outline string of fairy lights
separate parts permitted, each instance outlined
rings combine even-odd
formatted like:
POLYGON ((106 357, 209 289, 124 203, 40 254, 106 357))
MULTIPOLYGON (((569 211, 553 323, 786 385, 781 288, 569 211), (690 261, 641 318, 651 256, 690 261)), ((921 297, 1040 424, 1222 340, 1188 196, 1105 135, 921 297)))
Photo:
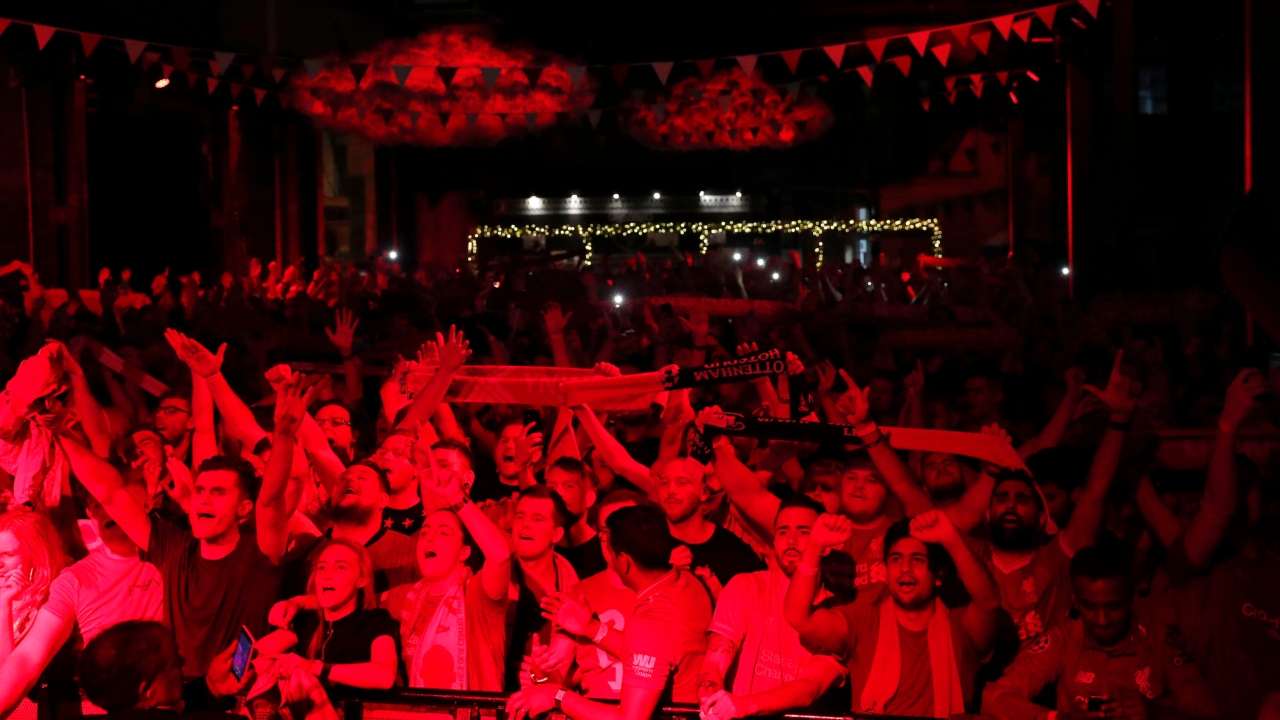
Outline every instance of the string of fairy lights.
POLYGON ((696 235, 699 239, 699 253, 704 255, 709 251, 711 236, 723 233, 727 236, 785 234, 806 234, 815 237, 816 265, 821 268, 824 258, 823 236, 829 233, 928 233, 934 257, 942 257, 942 230, 938 218, 888 218, 882 219, 782 220, 745 221, 641 222, 578 224, 554 226, 533 224, 480 225, 467 237, 467 263, 474 263, 479 252, 479 241, 484 238, 521 239, 528 238, 579 237, 583 245, 583 264, 589 267, 593 260, 595 238, 642 237, 654 234, 673 235, 696 235))

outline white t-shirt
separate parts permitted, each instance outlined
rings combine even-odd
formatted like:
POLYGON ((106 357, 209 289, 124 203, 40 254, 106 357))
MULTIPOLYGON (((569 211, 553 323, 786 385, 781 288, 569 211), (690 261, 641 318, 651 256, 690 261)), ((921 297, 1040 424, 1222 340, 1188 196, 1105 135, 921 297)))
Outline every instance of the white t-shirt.
POLYGON ((56 616, 76 623, 85 644, 111 626, 129 620, 146 620, 163 621, 163 598, 161 574, 155 566, 137 556, 120 556, 111 552, 103 545, 92 549, 89 555, 65 569, 51 582, 49 598, 44 608, 56 616))

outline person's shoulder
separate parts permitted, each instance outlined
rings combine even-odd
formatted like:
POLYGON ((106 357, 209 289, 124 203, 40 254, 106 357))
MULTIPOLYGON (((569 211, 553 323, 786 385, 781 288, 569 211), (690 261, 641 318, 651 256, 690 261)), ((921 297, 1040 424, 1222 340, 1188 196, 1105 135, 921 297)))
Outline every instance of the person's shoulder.
POLYGON ((770 571, 766 569, 757 571, 735 574, 724 586, 720 596, 722 600, 726 595, 733 596, 744 595, 748 597, 757 597, 762 599, 769 582, 770 571))

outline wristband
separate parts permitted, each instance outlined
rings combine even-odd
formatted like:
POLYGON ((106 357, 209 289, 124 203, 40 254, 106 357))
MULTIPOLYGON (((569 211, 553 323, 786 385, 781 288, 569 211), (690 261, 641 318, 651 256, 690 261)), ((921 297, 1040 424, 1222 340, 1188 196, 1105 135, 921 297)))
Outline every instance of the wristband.
POLYGON ((330 677, 333 667, 330 663, 323 663, 321 671, 317 678, 322 685, 329 685, 330 681, 330 677))
POLYGON ((609 625, 600 620, 599 616, 595 616, 595 619, 598 624, 598 628, 592 638, 592 644, 599 644, 607 634, 609 630, 609 625))
POLYGON ((554 695, 554 706, 556 710, 562 710, 563 701, 567 693, 567 689, 560 687, 554 695))

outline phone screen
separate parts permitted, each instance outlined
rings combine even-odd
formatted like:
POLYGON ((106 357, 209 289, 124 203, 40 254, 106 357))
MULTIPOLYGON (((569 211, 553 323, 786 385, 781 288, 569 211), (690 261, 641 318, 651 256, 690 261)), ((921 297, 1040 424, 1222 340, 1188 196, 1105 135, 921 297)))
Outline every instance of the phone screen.
POLYGON ((248 668, 254 642, 253 638, 246 628, 242 627, 237 637, 235 650, 232 657, 231 668, 232 673, 237 680, 242 679, 248 668))

